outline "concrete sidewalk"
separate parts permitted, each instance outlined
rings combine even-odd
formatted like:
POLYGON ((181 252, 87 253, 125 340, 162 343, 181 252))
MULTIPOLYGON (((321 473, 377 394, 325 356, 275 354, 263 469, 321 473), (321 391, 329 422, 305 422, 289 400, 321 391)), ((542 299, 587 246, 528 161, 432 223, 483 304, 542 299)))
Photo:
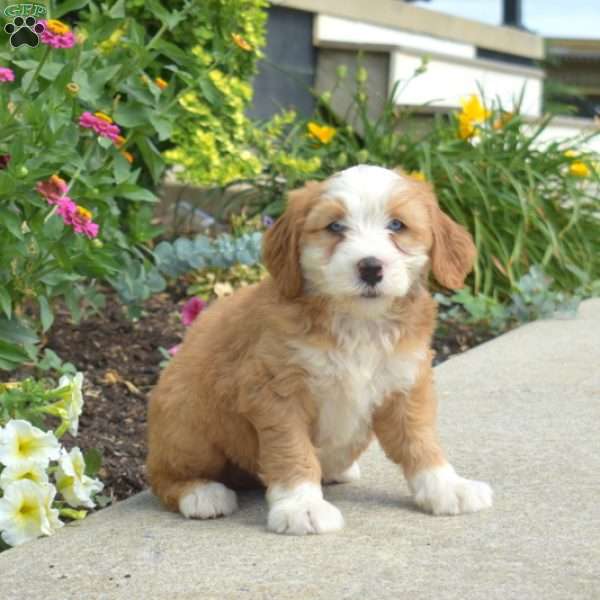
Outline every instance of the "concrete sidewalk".
POLYGON ((266 504, 258 492, 240 495, 240 511, 230 518, 207 522, 188 521, 162 510, 147 492, 62 530, 54 536, 0 554, 0 598, 33 600, 144 599, 363 599, 436 599, 571 600, 600 598, 600 299, 584 303, 576 320, 539 321, 523 327, 444 363, 435 370, 440 399, 440 432, 449 456, 460 474, 490 482, 495 491, 495 507, 481 513, 455 517, 431 517, 414 509, 399 470, 385 459, 376 444, 361 460, 363 478, 359 483, 328 487, 325 496, 343 510, 347 528, 338 534, 300 538, 279 536, 265 532, 266 504))

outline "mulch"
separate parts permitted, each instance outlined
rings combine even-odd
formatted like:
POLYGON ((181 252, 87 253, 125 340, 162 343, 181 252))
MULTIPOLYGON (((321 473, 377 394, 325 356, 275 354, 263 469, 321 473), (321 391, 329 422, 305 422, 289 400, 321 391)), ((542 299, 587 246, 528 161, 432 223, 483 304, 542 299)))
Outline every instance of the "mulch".
MULTIPOLYGON (((82 449, 95 448, 102 452, 103 464, 99 475, 105 485, 104 493, 114 500, 122 500, 146 488, 144 472, 147 395, 160 375, 160 364, 163 359, 159 347, 167 349, 180 342, 184 330, 179 314, 186 297, 184 287, 156 295, 145 303, 142 317, 136 321, 130 320, 114 295, 108 294, 106 308, 77 325, 72 324, 66 311, 59 311, 48 337, 47 346, 55 351, 63 360, 72 362, 84 375, 84 412, 80 419, 79 436, 75 439, 65 438, 65 442, 79 445, 82 449)), ((461 323, 451 323, 439 329, 434 341, 435 363, 439 364, 454 354, 462 352, 492 337, 491 332, 483 332, 461 323)))

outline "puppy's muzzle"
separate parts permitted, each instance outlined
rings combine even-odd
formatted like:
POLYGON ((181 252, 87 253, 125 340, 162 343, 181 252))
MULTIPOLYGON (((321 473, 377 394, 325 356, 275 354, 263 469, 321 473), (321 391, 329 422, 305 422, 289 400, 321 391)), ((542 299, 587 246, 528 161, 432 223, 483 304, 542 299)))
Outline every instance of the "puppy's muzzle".
POLYGON ((361 281, 372 287, 378 284, 383 278, 383 263, 378 259, 374 257, 367 257, 360 260, 357 264, 359 274, 361 281))

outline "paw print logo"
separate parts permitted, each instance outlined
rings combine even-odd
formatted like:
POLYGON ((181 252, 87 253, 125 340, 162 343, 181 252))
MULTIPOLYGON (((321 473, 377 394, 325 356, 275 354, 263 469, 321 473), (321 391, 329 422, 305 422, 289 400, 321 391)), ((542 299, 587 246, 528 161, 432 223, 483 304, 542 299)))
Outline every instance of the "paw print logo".
POLYGON ((10 37, 10 44, 15 48, 23 45, 27 45, 33 48, 37 47, 39 43, 39 36, 44 30, 44 26, 36 21, 33 16, 29 16, 24 19, 20 16, 16 16, 12 22, 5 25, 4 30, 10 37))

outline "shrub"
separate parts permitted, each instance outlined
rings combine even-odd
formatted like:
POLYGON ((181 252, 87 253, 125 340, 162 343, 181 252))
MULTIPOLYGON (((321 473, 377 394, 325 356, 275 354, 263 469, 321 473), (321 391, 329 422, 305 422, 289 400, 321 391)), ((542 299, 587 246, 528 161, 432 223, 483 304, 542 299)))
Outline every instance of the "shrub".
MULTIPOLYGON (((169 30, 156 45, 166 56, 158 61, 176 60, 194 70, 196 75, 185 79, 186 89, 178 98, 181 114, 174 129, 172 138, 176 148, 167 149, 164 155, 168 161, 184 168, 177 176, 185 181, 203 185, 218 185, 257 175, 261 170, 260 164, 249 148, 252 125, 245 113, 252 99, 252 89, 249 81, 255 71, 255 65, 265 41, 266 0, 206 0, 193 3, 178 1, 168 3, 170 8, 186 10, 187 5, 193 6, 186 13, 186 19, 169 30)), ((166 18, 154 10, 154 3, 140 0, 126 0, 127 12, 150 30, 156 30, 166 18)))
POLYGON ((83 309, 100 307, 104 298, 94 290, 97 281, 117 282, 122 264, 131 272, 146 270, 154 273, 154 291, 162 285, 148 261, 144 247, 157 233, 148 204, 156 199, 151 189, 160 181, 165 165, 157 146, 171 138, 174 123, 182 113, 178 100, 207 68, 165 42, 162 37, 184 19, 188 5, 181 11, 168 11, 156 0, 145 7, 162 23, 152 35, 126 13, 123 0, 114 3, 66 2, 52 4, 42 43, 35 49, 25 46, 0 51, 0 256, 0 369, 8 369, 35 356, 38 333, 52 326, 54 300, 62 298, 76 320, 83 309), (74 30, 65 22, 56 21, 74 6, 80 11, 67 18, 81 22, 74 30), (147 75, 154 64, 165 64, 160 74, 147 75))

